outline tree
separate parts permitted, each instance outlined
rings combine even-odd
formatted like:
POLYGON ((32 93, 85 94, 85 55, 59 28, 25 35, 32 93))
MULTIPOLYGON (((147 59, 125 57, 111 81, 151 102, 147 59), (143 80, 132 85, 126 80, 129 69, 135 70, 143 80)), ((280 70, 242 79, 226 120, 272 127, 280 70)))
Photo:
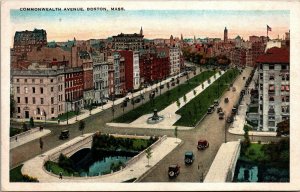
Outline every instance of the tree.
POLYGON ((151 147, 150 147, 146 149, 145 152, 146 153, 146 157, 148 160, 148 165, 146 166, 149 166, 149 161, 152 156, 152 151, 151 147))
POLYGON ((187 99, 186 95, 184 95, 183 99, 186 104, 187 99))
POLYGON ((178 131, 178 127, 176 126, 174 130, 174 135, 176 138, 176 143, 177 141, 178 131))
POLYGON ((85 122, 82 120, 80 120, 79 123, 79 131, 81 131, 82 132, 82 136, 83 135, 83 131, 85 127, 85 122))
POLYGON ((23 132, 28 131, 28 127, 26 123, 24 123, 22 124, 23 132))
POLYGON ((284 134, 290 135, 289 134, 290 127, 289 123, 289 119, 286 120, 281 122, 277 124, 277 131, 276 129, 277 135, 275 136, 280 136, 284 134))
POLYGON ((41 151, 43 150, 43 147, 44 143, 41 137, 39 140, 39 143, 41 151))
POLYGON ((195 90, 194 89, 193 94, 196 95, 197 91, 195 90))
POLYGON ((204 89, 204 84, 202 84, 202 89, 204 89))
POLYGON ((34 126, 34 121, 32 116, 30 119, 30 120, 29 124, 32 129, 34 126))
POLYGON ((12 95, 10 95, 10 117, 13 117, 14 112, 15 114, 15 109, 16 103, 14 99, 14 96, 12 95))
POLYGON ((179 109, 180 106, 180 103, 179 98, 176 102, 179 109))

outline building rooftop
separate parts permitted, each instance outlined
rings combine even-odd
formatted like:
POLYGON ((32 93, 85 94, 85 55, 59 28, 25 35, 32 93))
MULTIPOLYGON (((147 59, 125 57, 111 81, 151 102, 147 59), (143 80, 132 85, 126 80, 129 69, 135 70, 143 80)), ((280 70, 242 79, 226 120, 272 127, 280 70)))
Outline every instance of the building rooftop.
POLYGON ((284 63, 289 64, 290 62, 290 57, 289 50, 285 48, 282 48, 275 47, 268 49, 265 54, 259 56, 256 61, 258 63, 275 63, 273 64, 280 63, 284 63))

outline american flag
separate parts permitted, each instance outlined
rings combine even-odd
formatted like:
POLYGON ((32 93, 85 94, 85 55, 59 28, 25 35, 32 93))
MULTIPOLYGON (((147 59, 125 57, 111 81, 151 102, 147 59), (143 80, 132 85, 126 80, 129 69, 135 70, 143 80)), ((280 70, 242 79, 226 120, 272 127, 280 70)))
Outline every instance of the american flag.
POLYGON ((272 31, 272 28, 271 27, 267 25, 267 31, 272 31))

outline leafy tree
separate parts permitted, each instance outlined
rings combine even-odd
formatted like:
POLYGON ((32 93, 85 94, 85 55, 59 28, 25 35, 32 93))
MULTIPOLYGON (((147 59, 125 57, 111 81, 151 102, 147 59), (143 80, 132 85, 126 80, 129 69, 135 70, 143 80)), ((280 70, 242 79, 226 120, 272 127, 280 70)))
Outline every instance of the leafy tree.
POLYGON ((12 95, 10 95, 10 117, 13 117, 13 115, 15 112, 16 103, 14 99, 14 96, 12 95))
POLYGON ((34 126, 34 120, 32 116, 30 119, 30 120, 29 124, 32 129, 34 126))
POLYGON ((196 90, 193 90, 193 94, 196 95, 197 91, 196 93, 196 90))
POLYGON ((277 136, 281 136, 283 134, 287 134, 289 135, 290 126, 289 123, 289 119, 286 120, 281 122, 277 124, 277 128, 276 133, 277 131, 277 136))
POLYGON ((80 120, 79 123, 79 131, 81 131, 82 133, 83 136, 83 130, 85 129, 85 122, 82 120, 80 120))
POLYGON ((70 172, 74 172, 74 168, 73 164, 74 165, 72 160, 63 154, 61 153, 58 160, 58 165, 62 168, 70 172))
POLYGON ((27 125, 28 124, 24 123, 22 125, 23 132, 28 131, 29 130, 27 125))
POLYGON ((180 103, 179 98, 176 102, 179 109, 180 106, 180 103))
POLYGON ((146 157, 148 160, 148 165, 146 166, 149 166, 149 161, 152 156, 152 151, 151 147, 150 147, 146 149, 145 152, 146 153, 146 157))
POLYGON ((186 95, 185 94, 183 98, 185 103, 186 103, 187 99, 186 95))
POLYGON ((176 141, 177 143, 178 131, 178 127, 176 126, 174 130, 174 136, 176 137, 176 141))

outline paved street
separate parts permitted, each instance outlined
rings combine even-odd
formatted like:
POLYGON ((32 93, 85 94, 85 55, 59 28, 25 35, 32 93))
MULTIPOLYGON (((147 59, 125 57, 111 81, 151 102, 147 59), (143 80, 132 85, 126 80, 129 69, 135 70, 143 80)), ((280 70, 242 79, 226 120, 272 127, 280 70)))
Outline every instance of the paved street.
MULTIPOLYGON (((178 137, 183 140, 183 144, 177 148, 160 162, 158 164, 141 182, 162 182, 170 181, 193 182, 200 181, 200 177, 201 173, 206 174, 220 146, 224 141, 224 134, 225 120, 219 120, 216 111, 215 113, 207 116, 195 129, 186 131, 180 130, 178 133, 178 137), (180 176, 173 180, 169 180, 167 173, 168 164, 179 163, 182 167, 180 176), (195 154, 195 162, 190 166, 184 166, 184 152, 191 149, 195 154), (196 146, 198 139, 207 139, 210 143, 210 147, 203 151, 197 151, 196 146)), ((175 132, 171 130, 145 129, 115 128, 108 128, 104 124, 112 119, 112 110, 106 110, 91 116, 86 120, 86 127, 84 131, 85 133, 89 133, 97 131, 104 133, 135 134, 140 135, 167 135, 173 137, 175 132)), ((15 148, 10 151, 11 163, 10 167, 12 168, 25 161, 32 158, 41 153, 38 140, 34 140, 24 145, 15 148)), ((65 142, 58 139, 58 135, 62 129, 69 128, 71 139, 82 134, 78 130, 78 124, 72 124, 74 125, 62 126, 49 125, 48 127, 52 132, 44 138, 44 147, 43 152, 53 148, 65 142)), ((242 86, 246 82, 241 78, 250 74, 251 69, 247 68, 242 75, 239 76, 234 85, 237 89, 237 92, 227 91, 221 100, 221 105, 227 114, 229 113, 233 105, 239 96, 239 92, 242 86), (223 99, 224 97, 228 97, 230 101, 228 104, 224 104, 223 99)), ((249 139, 264 141, 268 141, 271 139, 276 140, 279 138, 269 137, 255 137, 249 139)), ((227 132, 227 141, 236 140, 244 136, 232 135, 227 132)), ((116 110, 114 115, 117 116, 123 113, 121 107, 120 110, 116 110)), ((125 109, 125 112, 133 108, 130 103, 125 109)), ((182 77, 180 82, 183 82, 187 77, 182 77)), ((146 101, 149 99, 148 95, 145 96, 146 101)), ((135 105, 135 107, 143 103, 141 102, 135 105)), ((167 91, 165 87, 162 91, 163 92, 167 91)))

